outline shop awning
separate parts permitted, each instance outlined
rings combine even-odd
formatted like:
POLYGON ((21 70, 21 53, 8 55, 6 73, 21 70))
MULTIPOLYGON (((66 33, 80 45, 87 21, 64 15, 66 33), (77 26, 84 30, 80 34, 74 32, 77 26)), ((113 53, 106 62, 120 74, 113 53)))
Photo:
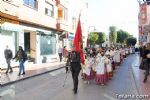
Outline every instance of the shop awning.
POLYGON ((8 22, 5 23, 1 25, 0 24, 1 30, 14 31, 18 31, 22 30, 20 26, 16 24, 6 23, 8 22))

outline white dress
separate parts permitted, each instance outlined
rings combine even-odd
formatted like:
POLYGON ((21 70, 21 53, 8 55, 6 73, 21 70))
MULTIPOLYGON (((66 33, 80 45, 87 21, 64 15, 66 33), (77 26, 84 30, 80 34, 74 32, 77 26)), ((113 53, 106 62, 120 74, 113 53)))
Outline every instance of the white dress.
POLYGON ((132 54, 132 48, 130 46, 130 54, 132 54))
POLYGON ((89 60, 86 60, 85 73, 86 75, 90 75, 91 66, 90 62, 90 58, 89 60))
POLYGON ((126 54, 130 53, 128 52, 128 48, 125 49, 126 54))
POLYGON ((118 50, 116 50, 115 55, 115 62, 119 63, 120 61, 120 51, 118 50))
POLYGON ((96 60, 97 64, 95 68, 96 72, 96 74, 102 74, 100 75, 105 74, 105 70, 104 57, 98 57, 96 60))
POLYGON ((107 64, 106 65, 107 71, 108 73, 113 71, 112 70, 111 60, 107 58, 106 60, 107 64))

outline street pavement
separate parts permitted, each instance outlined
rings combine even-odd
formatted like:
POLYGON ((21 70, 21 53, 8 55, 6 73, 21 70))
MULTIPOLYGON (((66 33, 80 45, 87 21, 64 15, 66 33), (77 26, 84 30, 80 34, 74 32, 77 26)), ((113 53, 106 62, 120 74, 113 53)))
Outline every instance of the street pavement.
POLYGON ((122 95, 142 95, 140 94, 148 95, 148 93, 150 97, 149 91, 150 85, 149 83, 150 81, 149 77, 147 82, 145 83, 141 82, 143 81, 143 76, 142 78, 143 72, 137 67, 139 64, 139 58, 138 54, 135 54, 131 55, 126 59, 124 61, 121 65, 117 67, 116 71, 115 71, 113 79, 108 82, 105 86, 97 85, 94 80, 89 84, 85 84, 83 80, 79 76, 79 86, 78 93, 74 94, 72 90, 73 86, 71 75, 71 73, 66 74, 64 69, 64 68, 46 73, 41 75, 24 80, 11 84, 4 86, 0 89, 0 96, 1 96, 0 100, 121 100, 150 100, 150 98, 142 98, 144 99, 132 98, 124 99, 119 98, 121 94, 122 95), (67 75, 65 86, 63 87, 66 75, 67 75), (147 91, 144 91, 145 88, 147 87, 147 91), (143 87, 145 87, 144 88, 140 88, 143 87))

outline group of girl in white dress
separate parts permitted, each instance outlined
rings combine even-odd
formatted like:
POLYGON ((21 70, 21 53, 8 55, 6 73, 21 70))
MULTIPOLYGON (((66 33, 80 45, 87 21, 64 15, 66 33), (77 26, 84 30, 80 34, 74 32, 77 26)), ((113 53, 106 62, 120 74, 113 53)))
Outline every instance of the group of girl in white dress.
POLYGON ((86 65, 82 65, 82 77, 85 82, 85 83, 89 84, 91 80, 95 80, 97 84, 104 85, 111 79, 113 78, 114 71, 115 71, 117 67, 119 67, 124 58, 128 55, 130 54, 128 53, 133 53, 130 50, 130 48, 116 48, 118 49, 114 49, 100 50, 97 54, 97 55, 92 57, 88 55, 86 55, 85 64, 86 65))

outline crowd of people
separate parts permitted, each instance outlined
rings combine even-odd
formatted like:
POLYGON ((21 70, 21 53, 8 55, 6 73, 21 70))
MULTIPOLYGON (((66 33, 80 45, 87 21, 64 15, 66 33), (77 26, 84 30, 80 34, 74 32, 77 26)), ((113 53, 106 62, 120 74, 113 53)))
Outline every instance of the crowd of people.
POLYGON ((123 61, 124 59, 125 58, 130 54, 134 53, 135 51, 133 47, 119 48, 120 47, 116 48, 98 48, 96 49, 92 48, 94 49, 87 48, 85 51, 85 65, 82 65, 82 75, 83 79, 85 82, 85 83, 89 84, 91 80, 95 79, 96 83, 101 85, 105 85, 108 81, 109 80, 113 78, 114 71, 116 70, 123 61))

